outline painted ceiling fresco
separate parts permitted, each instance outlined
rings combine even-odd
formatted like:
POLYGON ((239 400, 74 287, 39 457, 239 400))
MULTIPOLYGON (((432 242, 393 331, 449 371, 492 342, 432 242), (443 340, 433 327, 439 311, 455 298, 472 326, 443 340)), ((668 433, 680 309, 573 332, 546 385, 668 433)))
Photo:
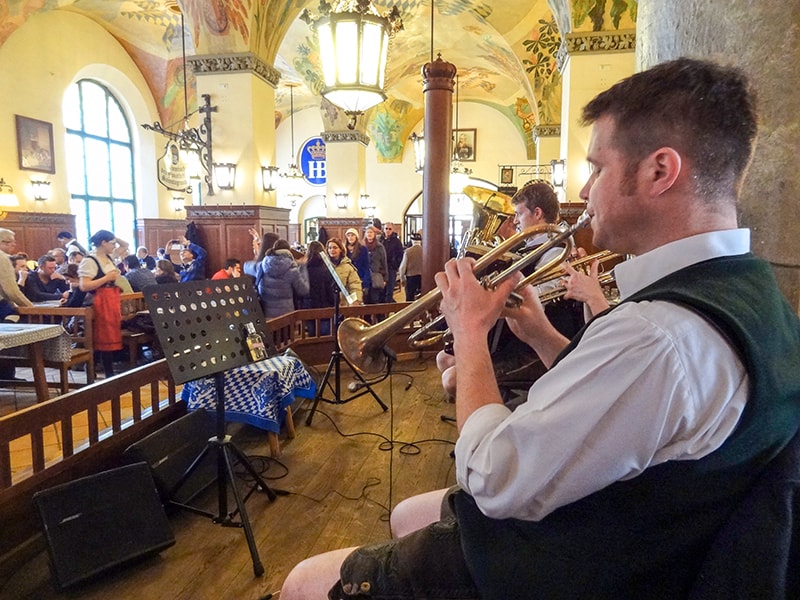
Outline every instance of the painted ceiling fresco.
MULTIPOLYGON (((502 112, 529 141, 531 128, 538 124, 558 124, 561 110, 561 84, 555 57, 562 40, 557 23, 574 31, 622 30, 635 28, 637 0, 434 0, 432 32, 430 0, 374 0, 375 7, 384 14, 395 4, 400 10, 404 26, 391 43, 386 76, 387 102, 372 109, 360 123, 379 148, 379 157, 387 161, 397 160, 402 150, 395 140, 405 139, 422 117, 423 101, 421 67, 438 54, 458 68, 459 101, 484 103, 502 112)), ((182 51, 194 55, 252 52, 281 72, 281 81, 301 83, 294 93, 295 111, 320 105, 321 72, 315 35, 298 16, 306 7, 314 14, 319 0, 0 0, 0 45, 35 12, 53 10, 75 11, 95 21, 121 42, 143 73, 158 103, 163 123, 173 123, 184 115, 182 51)), ((281 84, 276 91, 276 124, 288 117, 288 91, 281 84)), ((325 126, 337 125, 336 108, 322 105, 325 126)), ((188 74, 190 112, 196 104, 192 74, 188 74)))

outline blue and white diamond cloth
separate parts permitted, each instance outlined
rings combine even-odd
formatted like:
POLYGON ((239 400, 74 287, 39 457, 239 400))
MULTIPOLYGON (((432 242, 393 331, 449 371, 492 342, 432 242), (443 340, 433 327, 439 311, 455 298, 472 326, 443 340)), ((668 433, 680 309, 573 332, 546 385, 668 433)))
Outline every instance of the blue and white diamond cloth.
MULTIPOLYGON (((316 392, 316 384, 299 360, 290 356, 278 356, 229 370, 224 373, 224 393, 225 413, 228 421, 246 423, 277 434, 285 418, 286 408, 294 402, 296 396, 314 399, 316 392)), ((216 390, 214 378, 205 378, 185 383, 182 392, 182 398, 187 404, 190 411, 200 408, 212 411, 216 409, 216 390)))

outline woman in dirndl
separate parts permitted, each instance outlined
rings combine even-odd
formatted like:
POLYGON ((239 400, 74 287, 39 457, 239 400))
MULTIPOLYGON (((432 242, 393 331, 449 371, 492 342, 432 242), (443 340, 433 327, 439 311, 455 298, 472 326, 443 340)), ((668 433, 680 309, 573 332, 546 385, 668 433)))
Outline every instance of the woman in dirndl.
POLYGON ((92 304, 93 308, 93 342, 95 350, 101 359, 106 377, 113 377, 113 353, 122 348, 121 314, 120 289, 115 283, 121 274, 111 257, 117 247, 117 239, 114 233, 106 230, 99 230, 89 239, 93 249, 81 262, 78 267, 79 287, 82 292, 91 292, 94 297, 92 304))

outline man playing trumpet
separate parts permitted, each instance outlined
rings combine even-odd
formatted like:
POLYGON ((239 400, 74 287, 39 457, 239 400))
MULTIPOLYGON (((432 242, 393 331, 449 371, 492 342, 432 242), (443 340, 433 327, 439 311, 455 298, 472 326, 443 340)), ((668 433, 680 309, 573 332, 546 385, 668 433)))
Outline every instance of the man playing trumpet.
POLYGON ((549 324, 532 288, 523 288, 520 308, 507 310, 504 303, 517 282, 510 278, 488 291, 475 279, 471 258, 449 261, 435 279, 442 293, 441 307, 454 338, 458 439, 455 451, 458 491, 433 492, 394 510, 393 533, 405 536, 379 545, 321 555, 298 565, 286 581, 281 599, 325 597, 319 591, 334 583, 329 598, 687 598, 715 534, 750 490, 761 472, 796 433, 800 424, 800 322, 779 291, 768 264, 749 254, 749 230, 737 228, 736 203, 756 135, 755 101, 742 72, 699 60, 677 59, 629 77, 596 97, 584 108, 583 121, 593 126, 587 158, 593 170, 580 195, 588 204, 596 246, 637 257, 615 267, 622 302, 596 318, 570 343, 549 324), (516 334, 534 348, 550 370, 532 385, 525 403, 512 412, 502 405, 486 343, 486 333, 504 313, 516 334))

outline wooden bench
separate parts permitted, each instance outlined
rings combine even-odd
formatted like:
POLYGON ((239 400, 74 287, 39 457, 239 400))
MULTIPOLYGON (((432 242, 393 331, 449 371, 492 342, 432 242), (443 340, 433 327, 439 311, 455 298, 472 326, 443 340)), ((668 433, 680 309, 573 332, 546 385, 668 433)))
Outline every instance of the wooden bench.
POLYGON ((18 307, 19 317, 30 323, 49 324, 60 324, 69 336, 69 348, 62 348, 49 352, 45 352, 44 363, 46 367, 58 368, 60 375, 60 391, 62 395, 68 393, 70 388, 69 370, 73 366, 86 363, 86 383, 94 383, 95 377, 94 353, 93 340, 93 311, 91 307, 82 307, 72 308, 52 306, 35 306, 33 307, 18 307))
POLYGON ((152 347, 156 342, 156 335, 149 333, 126 328, 125 323, 131 321, 140 315, 147 313, 148 310, 142 292, 133 292, 135 293, 121 294, 122 328, 122 340, 123 346, 128 350, 129 364, 131 368, 136 366, 140 351, 143 346, 152 347))

